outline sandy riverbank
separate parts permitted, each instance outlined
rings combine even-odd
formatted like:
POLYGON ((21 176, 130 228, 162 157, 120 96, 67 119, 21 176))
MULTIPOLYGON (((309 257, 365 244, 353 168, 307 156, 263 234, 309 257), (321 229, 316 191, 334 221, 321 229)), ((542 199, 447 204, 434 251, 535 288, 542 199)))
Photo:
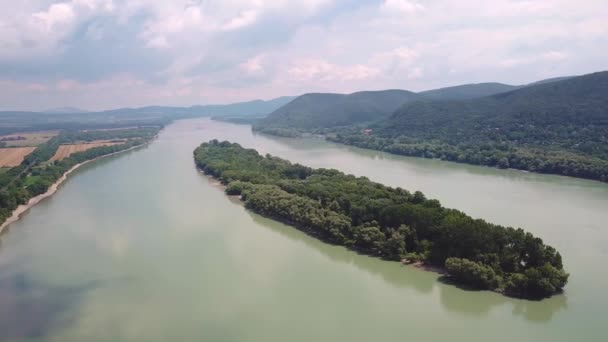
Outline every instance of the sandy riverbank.
POLYGON ((67 178, 70 174, 81 166, 94 161, 113 155, 126 152, 149 144, 147 141, 146 143, 128 148, 124 150, 115 152, 94 158, 75 165, 67 171, 54 183, 50 186, 46 192, 37 196, 33 197, 25 204, 20 205, 12 212, 11 216, 4 221, 0 227, 0 234, 2 234, 9 225, 19 220, 23 214, 43 200, 51 196, 57 191, 59 187, 67 178))

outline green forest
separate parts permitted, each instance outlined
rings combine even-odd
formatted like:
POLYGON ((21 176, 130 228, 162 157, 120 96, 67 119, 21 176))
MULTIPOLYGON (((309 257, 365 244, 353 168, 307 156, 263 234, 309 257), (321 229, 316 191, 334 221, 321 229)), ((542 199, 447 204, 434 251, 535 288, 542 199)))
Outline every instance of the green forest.
POLYGON ((246 149, 237 144, 213 140, 200 146, 194 152, 195 163, 200 170, 224 182, 228 195, 239 195, 247 208, 257 213, 292 225, 322 240, 347 247, 362 253, 390 260, 406 260, 444 268, 453 282, 469 288, 493 290, 511 296, 532 299, 540 299, 561 292, 568 280, 568 275, 564 270, 560 253, 537 237, 519 228, 504 227, 473 218, 457 210, 443 207, 438 200, 426 198, 423 193, 388 187, 371 181, 365 177, 357 177, 332 169, 314 169, 268 155, 263 156, 253 149, 246 149))
MULTIPOLYGON (((286 136, 297 136, 305 132, 324 135, 330 141, 402 155, 437 159, 502 168, 511 168, 543 173, 556 174, 603 181, 608 181, 608 71, 517 87, 492 84, 480 84, 475 86, 443 88, 406 101, 388 117, 383 114, 367 122, 352 122, 348 125, 320 125, 315 115, 304 113, 304 109, 291 108, 289 112, 299 114, 298 118, 280 116, 282 108, 270 115, 274 119, 259 122, 253 128, 264 133, 286 136), (483 94, 484 86, 488 92, 506 90, 489 96, 467 98, 463 95, 483 94)), ((331 117, 335 113, 325 113, 331 117)))
POLYGON ((142 144, 150 140, 157 134, 161 126, 115 130, 93 131, 64 131, 39 146, 31 153, 25 157, 21 165, 0 172, 0 224, 6 220, 19 205, 27 203, 31 198, 44 193, 67 171, 77 164, 105 155, 125 150, 142 144), (97 147, 84 151, 75 153, 61 160, 51 162, 49 161, 54 155, 61 144, 66 144, 99 139, 130 139, 121 144, 97 147))
POLYGON ((541 173, 555 174, 590 179, 608 182, 608 159, 558 148, 544 148, 532 145, 528 146, 521 146, 506 142, 493 143, 477 141, 469 141, 461 143, 452 144, 439 140, 414 139, 407 136, 388 137, 365 133, 355 130, 344 130, 339 133, 331 133, 326 135, 327 140, 334 142, 401 155, 444 160, 448 161, 503 168, 510 168, 541 173))

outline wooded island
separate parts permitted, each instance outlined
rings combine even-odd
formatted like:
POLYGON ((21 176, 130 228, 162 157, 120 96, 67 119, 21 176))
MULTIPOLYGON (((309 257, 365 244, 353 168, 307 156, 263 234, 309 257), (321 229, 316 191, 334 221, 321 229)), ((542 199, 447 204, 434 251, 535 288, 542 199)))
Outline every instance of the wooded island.
POLYGON ((226 193, 230 195, 240 195, 247 208, 255 212, 290 224, 322 240, 345 246, 359 252, 391 260, 407 260, 444 268, 454 282, 472 288, 493 290, 511 296, 532 299, 545 298, 562 291, 568 280, 568 275, 564 270, 560 253, 537 237, 518 228, 504 227, 473 218, 457 210, 442 207, 439 201, 427 198, 420 192, 413 193, 400 188, 391 188, 362 177, 347 175, 335 169, 314 169, 268 155, 262 156, 254 149, 246 149, 237 144, 213 140, 200 146, 193 152, 196 165, 206 173, 220 180, 227 186, 226 193))

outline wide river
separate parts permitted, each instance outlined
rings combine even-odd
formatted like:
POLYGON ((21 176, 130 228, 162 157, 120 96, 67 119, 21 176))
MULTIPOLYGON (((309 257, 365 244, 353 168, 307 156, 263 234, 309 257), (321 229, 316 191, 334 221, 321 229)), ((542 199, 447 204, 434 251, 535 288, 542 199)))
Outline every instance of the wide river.
POLYGON ((453 341, 606 341, 608 324, 608 185, 597 182, 404 157, 328 143, 318 139, 283 139, 253 134, 248 126, 216 122, 204 119, 179 121, 165 128, 149 146, 88 164, 75 172, 54 196, 35 207, 2 236, 0 251, 0 341, 453 341), (510 299, 491 292, 467 291, 438 282, 436 274, 356 254, 341 247, 327 245, 292 228, 248 212, 195 169, 191 153, 197 145, 214 138, 235 141, 252 148, 310 166, 335 168, 393 186, 421 191, 449 206, 495 223, 521 227, 536 234, 562 252, 566 269, 572 274, 564 294, 539 302, 510 299))

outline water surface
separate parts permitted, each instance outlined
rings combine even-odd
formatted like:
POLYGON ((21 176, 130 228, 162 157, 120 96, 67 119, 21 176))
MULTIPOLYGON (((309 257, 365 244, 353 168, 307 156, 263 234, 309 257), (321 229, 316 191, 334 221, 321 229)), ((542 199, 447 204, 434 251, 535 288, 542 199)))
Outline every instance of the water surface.
POLYGON ((3 235, 0 248, 0 341, 393 341, 404 340, 427 341, 605 341, 608 276, 604 270, 608 255, 608 185, 597 182, 404 157, 328 143, 319 139, 285 139, 253 134, 249 127, 205 120, 185 120, 169 125, 150 146, 88 164, 75 172, 54 196, 35 207, 3 235), (357 254, 338 246, 329 246, 290 227, 252 214, 229 198, 193 167, 192 152, 197 145, 213 138, 224 139, 314 167, 332 167, 390 185, 423 192, 449 206, 499 224, 519 226, 539 236, 561 251, 571 278, 564 294, 539 302, 510 299, 491 292, 473 292, 440 283, 435 274, 357 254))

